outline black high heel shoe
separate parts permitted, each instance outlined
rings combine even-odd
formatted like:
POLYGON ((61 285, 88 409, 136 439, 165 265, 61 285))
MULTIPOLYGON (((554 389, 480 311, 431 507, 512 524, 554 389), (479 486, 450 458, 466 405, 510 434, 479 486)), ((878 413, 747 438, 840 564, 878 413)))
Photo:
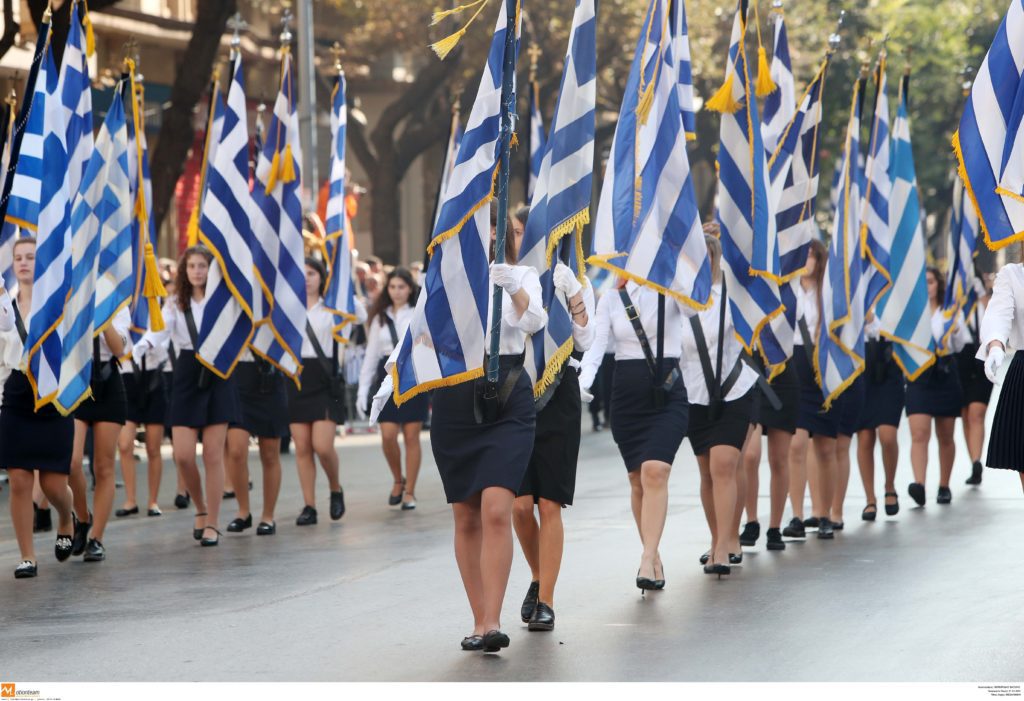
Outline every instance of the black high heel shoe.
POLYGON ((737 554, 735 553, 729 553, 729 560, 730 564, 741 564, 743 560, 743 553, 741 552, 737 554))
POLYGON ((701 565, 705 565, 709 562, 711 554, 710 550, 700 556, 699 561, 701 565))
POLYGON ((728 565, 715 563, 711 563, 704 566, 704 574, 717 575, 719 580, 723 575, 731 575, 731 567, 728 565))
MULTIPOLYGON (((204 527, 197 528, 193 527, 193 536, 194 540, 198 541, 202 540, 202 536, 204 527)), ((194 518, 198 518, 208 515, 204 512, 195 514, 194 518)))
POLYGON ((655 581, 654 579, 655 590, 664 590, 666 582, 664 576, 664 567, 661 563, 662 577, 660 578, 657 577, 657 566, 655 569, 655 581))
POLYGON ((643 592, 656 590, 656 585, 655 581, 649 578, 640 576, 640 570, 638 569, 636 580, 636 586, 643 592))

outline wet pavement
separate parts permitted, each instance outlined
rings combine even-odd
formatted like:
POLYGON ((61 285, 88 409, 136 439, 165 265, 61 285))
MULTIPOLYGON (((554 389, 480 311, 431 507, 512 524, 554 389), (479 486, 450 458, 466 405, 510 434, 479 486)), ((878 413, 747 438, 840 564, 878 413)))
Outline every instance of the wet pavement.
MULTIPOLYGON (((453 557, 451 516, 426 443, 418 510, 406 513, 385 504, 391 482, 375 436, 347 437, 338 441, 348 511, 339 523, 327 519, 327 486, 321 474, 318 484, 319 526, 300 528, 293 523, 302 505, 292 458, 287 455, 276 537, 225 533, 218 548, 202 548, 191 538, 192 518, 172 506, 174 482, 169 458, 161 498, 163 517, 115 519, 106 533, 107 562, 54 561, 52 533, 36 536, 41 572, 35 581, 12 578, 18 556, 7 512, 7 487, 0 497, 0 671, 7 680, 46 681, 630 681, 972 681, 1020 679, 1024 672, 1020 548, 1024 503, 1017 474, 987 470, 980 490, 962 485, 970 470, 959 432, 952 506, 934 504, 938 463, 932 462, 927 507, 914 509, 905 489, 910 480, 909 437, 904 421, 899 482, 902 510, 897 517, 862 523, 863 491, 854 465, 844 530, 831 543, 811 537, 778 553, 765 551, 763 537, 729 578, 718 581, 704 575, 696 559, 707 547, 706 525, 699 505, 696 463, 684 442, 670 484, 670 511, 662 548, 668 587, 643 599, 633 583, 641 549, 630 512, 626 476, 609 433, 584 433, 575 506, 565 511, 566 551, 555 602, 557 629, 550 633, 527 633, 517 614, 530 577, 520 553, 516 554, 503 623, 513 642, 501 656, 461 652, 458 641, 471 631, 472 621, 453 557)), ((767 527, 767 465, 762 468, 762 526, 767 527)), ((253 509, 259 509, 259 478, 256 474, 253 509)), ((235 514, 227 501, 221 529, 235 514)))

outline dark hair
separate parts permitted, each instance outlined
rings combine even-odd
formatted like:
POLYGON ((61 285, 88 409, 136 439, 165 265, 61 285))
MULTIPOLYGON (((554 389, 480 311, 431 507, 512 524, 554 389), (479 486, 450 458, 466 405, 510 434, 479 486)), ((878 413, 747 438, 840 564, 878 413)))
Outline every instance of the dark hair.
POLYGON ((327 282, 327 272, 325 264, 319 259, 308 255, 305 259, 305 265, 310 267, 317 271, 320 277, 319 294, 322 297, 325 293, 327 282))
POLYGON ((362 259, 369 265, 379 265, 383 267, 383 262, 381 258, 377 256, 373 255, 369 255, 362 259))
POLYGON ((397 267, 388 274, 382 287, 368 314, 367 329, 375 318, 380 316, 382 325, 384 315, 387 308, 393 305, 388 289, 389 284, 393 278, 399 278, 410 287, 410 294, 408 302, 411 306, 415 306, 418 298, 419 288, 411 271, 404 267, 397 267))
MULTIPOLYGON (((506 213, 505 259, 505 263, 514 265, 517 261, 517 253, 515 243, 515 237, 511 235, 512 227, 511 217, 506 213)), ((497 224, 497 201, 492 200, 490 204, 490 222, 492 230, 496 230, 497 224)), ((494 262, 496 255, 494 241, 492 241, 489 248, 489 260, 494 262)), ((521 220, 525 224, 525 218, 521 220)))
POLYGON ((515 219, 522 223, 525 228, 531 209, 531 207, 527 205, 519 205, 513 214, 515 219))
MULTIPOLYGON (((944 304, 945 296, 945 279, 941 272, 936 267, 927 267, 926 271, 934 276, 936 282, 937 292, 936 296, 938 305, 941 306, 944 304)), ((928 302, 932 302, 930 298, 928 302)))
POLYGON ((812 275, 816 286, 816 298, 818 314, 818 327, 814 330, 817 337, 823 318, 823 300, 822 295, 823 281, 828 261, 828 250, 824 243, 818 239, 812 239, 809 250, 809 257, 813 256, 815 260, 815 269, 812 275))
POLYGON ((32 236, 22 236, 15 239, 12 247, 12 251, 19 245, 29 243, 36 247, 37 241, 36 237, 32 236))
POLYGON ((175 282, 176 288, 175 292, 178 305, 181 310, 187 309, 193 293, 193 286, 189 280, 187 274, 187 262, 189 258, 195 255, 200 255, 207 261, 208 265, 212 263, 213 259, 212 253, 208 248, 200 244, 186 248, 179 260, 177 268, 177 273, 175 282))

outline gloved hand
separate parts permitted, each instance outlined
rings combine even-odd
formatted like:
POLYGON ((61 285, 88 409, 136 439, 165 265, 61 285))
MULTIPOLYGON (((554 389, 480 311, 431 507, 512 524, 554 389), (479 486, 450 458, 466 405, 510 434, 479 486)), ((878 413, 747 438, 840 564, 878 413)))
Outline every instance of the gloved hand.
POLYGON ((370 423, 377 423, 377 418, 382 411, 388 400, 388 395, 375 395, 373 399, 370 414, 370 423))
POLYGON ((989 349, 987 357, 984 366, 986 376, 992 383, 996 384, 999 370, 1003 363, 1006 355, 1004 349, 998 346, 994 346, 989 349))
POLYGON ((151 344, 146 339, 142 339, 136 343, 131 350, 132 359, 137 363, 141 363, 144 357, 151 347, 151 344))
POLYGON ((509 295, 513 295, 521 289, 518 277, 514 272, 511 266, 506 264, 492 263, 490 266, 490 275, 492 284, 496 285, 504 289, 509 295))
POLYGON ((366 421, 368 418, 365 408, 367 402, 366 398, 361 398, 357 400, 355 407, 357 419, 361 421, 366 421))
POLYGON ((588 404, 593 401, 594 397, 588 390, 587 388, 580 386, 580 393, 581 399, 583 403, 588 404))
POLYGON ((554 285, 558 290, 562 291, 567 298, 572 298, 581 291, 583 287, 579 280, 569 267, 562 263, 558 262, 553 273, 553 279, 554 285))

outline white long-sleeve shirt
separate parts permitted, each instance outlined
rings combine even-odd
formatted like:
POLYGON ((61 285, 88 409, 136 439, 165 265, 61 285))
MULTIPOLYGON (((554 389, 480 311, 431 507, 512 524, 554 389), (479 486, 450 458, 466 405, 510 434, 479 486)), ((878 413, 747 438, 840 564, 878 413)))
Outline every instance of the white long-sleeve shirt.
MULTIPOLYGON (((802 284, 795 284, 794 288, 797 299, 797 321, 803 319, 806 323, 807 328, 812 341, 815 339, 819 318, 818 295, 817 289, 805 289, 802 284)), ((794 344, 804 346, 803 335, 798 328, 794 336, 794 344)))
MULTIPOLYGON (((163 307, 162 312, 165 324, 165 329, 161 331, 148 331, 143 337, 139 343, 145 342, 152 348, 172 342, 178 351, 194 350, 188 328, 184 311, 179 308, 176 296, 168 298, 163 307)), ((190 300, 190 306, 197 331, 201 328, 204 310, 207 299, 205 297, 197 302, 194 298, 190 300)))
MULTIPOLYGON (((520 317, 510 295, 503 290, 501 331, 499 349, 499 355, 522 355, 528 337, 544 328, 547 323, 547 314, 543 307, 542 291, 538 275, 531 266, 510 266, 514 274, 518 276, 519 287, 526 292, 530 299, 528 307, 520 317)), ((491 298, 489 286, 488 301, 488 320, 486 328, 485 349, 490 349, 490 331, 494 309, 490 302, 491 298)))
MULTIPOLYGON (((691 323, 688 319, 682 326, 683 339, 680 365, 690 404, 708 405, 711 401, 707 384, 715 378, 706 378, 700 353, 691 323)), ((696 317, 699 321, 705 340, 712 370, 716 371, 721 306, 722 302, 721 284, 712 287, 712 306, 707 310, 698 313, 696 317)), ((735 327, 728 303, 725 311, 723 359, 720 380, 724 384, 740 358, 742 347, 735 335, 735 327)), ((732 401, 743 397, 757 381, 757 372, 743 362, 739 377, 725 397, 725 401, 732 401)))
MULTIPOLYGON (((396 343, 392 340, 389 328, 383 316, 374 318, 367 330, 367 339, 366 350, 360 372, 357 396, 363 406, 369 396, 369 392, 376 376, 380 360, 388 358, 394 350, 396 343)), ((397 343, 401 342, 415 313, 415 308, 406 303, 395 312, 391 307, 383 311, 383 315, 392 321, 396 334, 397 343)))
MULTIPOLYGON (((971 342, 971 337, 966 325, 962 312, 957 312, 957 317, 954 329, 949 339, 948 346, 948 350, 950 354, 957 353, 963 349, 966 344, 971 342)), ((946 318, 944 312, 940 307, 933 312, 931 319, 931 325, 933 338, 938 345, 943 339, 946 323, 946 318)))
MULTIPOLYGON (((592 346, 596 336, 596 325, 595 321, 596 307, 594 292, 589 280, 583 281, 582 297, 589 323, 583 326, 578 326, 574 318, 572 319, 573 337, 575 349, 581 352, 585 352, 592 346)), ((573 314, 570 308, 570 316, 573 314)))
POLYGON ((995 279, 993 293, 981 321, 980 346, 975 358, 983 361, 987 359, 989 344, 993 341, 1000 341, 1007 350, 1011 347, 1016 350, 1024 349, 1024 264, 1008 264, 1001 269, 995 279))

